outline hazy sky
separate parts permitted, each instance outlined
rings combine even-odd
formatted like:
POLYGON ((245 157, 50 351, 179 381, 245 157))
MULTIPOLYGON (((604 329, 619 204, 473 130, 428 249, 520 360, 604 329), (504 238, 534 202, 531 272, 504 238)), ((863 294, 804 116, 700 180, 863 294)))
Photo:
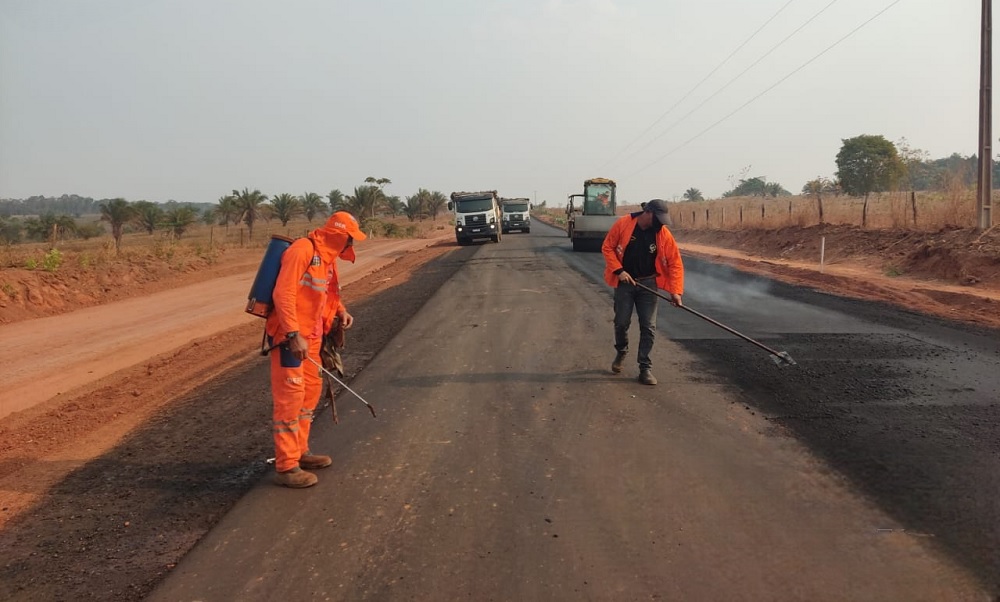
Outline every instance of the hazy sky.
POLYGON ((902 0, 849 38, 707 133, 681 146, 788 75, 895 0, 424 0, 0 0, 0 198, 75 193, 92 197, 212 202, 235 188, 258 188, 268 194, 351 190, 367 176, 391 178, 387 193, 405 197, 421 187, 440 191, 497 189, 503 196, 528 196, 560 205, 590 177, 617 179, 620 200, 672 199, 691 186, 717 197, 744 167, 797 193, 808 178, 833 174, 842 138, 877 133, 895 141, 903 137, 935 158, 955 153, 974 154, 977 146, 980 2, 973 0, 902 0), (775 14, 770 24, 695 90, 697 85, 775 14), (789 39, 741 77, 735 78, 791 34, 789 39))

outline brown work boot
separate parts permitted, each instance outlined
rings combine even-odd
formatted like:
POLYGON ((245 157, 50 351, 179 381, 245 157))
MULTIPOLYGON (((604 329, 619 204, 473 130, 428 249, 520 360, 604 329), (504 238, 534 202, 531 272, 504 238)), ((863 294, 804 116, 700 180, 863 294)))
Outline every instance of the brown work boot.
POLYGON ((616 374, 621 373, 623 368, 623 363, 625 358, 627 354, 627 351, 618 351, 615 357, 611 366, 611 371, 616 374))
POLYGON ((640 370, 638 380, 641 384, 648 385, 656 385, 658 380, 653 376, 650 369, 646 368, 640 370))
POLYGON ((300 457, 299 462, 299 466, 304 469, 319 469, 331 466, 332 460, 330 456, 306 454, 300 457))
POLYGON ((318 482, 318 478, 314 474, 301 469, 300 467, 296 467, 291 470, 284 472, 278 472, 275 476, 275 482, 280 485, 292 488, 306 488, 314 485, 318 482))

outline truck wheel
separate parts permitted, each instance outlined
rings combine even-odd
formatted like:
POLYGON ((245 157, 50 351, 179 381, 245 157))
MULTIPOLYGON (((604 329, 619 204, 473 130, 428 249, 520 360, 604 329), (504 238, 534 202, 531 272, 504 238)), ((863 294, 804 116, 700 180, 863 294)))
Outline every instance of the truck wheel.
POLYGON ((530 228, 526 228, 525 230, 524 228, 524 233, 528 234, 529 232, 530 234, 530 228))
POLYGON ((579 252, 585 250, 584 241, 578 238, 577 239, 573 239, 572 244, 573 242, 573 248, 574 252, 579 252))

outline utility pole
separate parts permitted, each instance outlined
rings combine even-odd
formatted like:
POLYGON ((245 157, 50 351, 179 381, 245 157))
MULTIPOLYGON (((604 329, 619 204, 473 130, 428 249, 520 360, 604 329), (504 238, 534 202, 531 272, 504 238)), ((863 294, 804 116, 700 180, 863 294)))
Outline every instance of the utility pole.
POLYGON ((992 40, 992 0, 982 0, 981 51, 979 142, 977 189, 977 229, 983 231, 992 227, 992 167, 992 62, 991 58, 992 40))

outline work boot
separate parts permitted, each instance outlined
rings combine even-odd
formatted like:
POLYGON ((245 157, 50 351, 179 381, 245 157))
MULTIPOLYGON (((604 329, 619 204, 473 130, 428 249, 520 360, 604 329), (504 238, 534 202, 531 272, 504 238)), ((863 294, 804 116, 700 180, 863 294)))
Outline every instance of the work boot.
POLYGON ((627 351, 617 351, 616 355, 611 366, 611 371, 616 374, 621 373, 623 368, 623 363, 625 358, 627 354, 627 351))
POLYGON ((314 474, 301 469, 300 467, 296 467, 291 470, 284 472, 278 472, 275 477, 275 481, 277 484, 292 488, 304 488, 312 486, 318 482, 318 478, 314 474))
POLYGON ((657 380, 652 374, 650 368, 642 368, 640 372, 638 380, 641 384, 648 385, 657 385, 657 380))
POLYGON ((304 469, 319 469, 329 467, 332 463, 331 456, 306 454, 300 457, 299 462, 299 466, 304 469))

